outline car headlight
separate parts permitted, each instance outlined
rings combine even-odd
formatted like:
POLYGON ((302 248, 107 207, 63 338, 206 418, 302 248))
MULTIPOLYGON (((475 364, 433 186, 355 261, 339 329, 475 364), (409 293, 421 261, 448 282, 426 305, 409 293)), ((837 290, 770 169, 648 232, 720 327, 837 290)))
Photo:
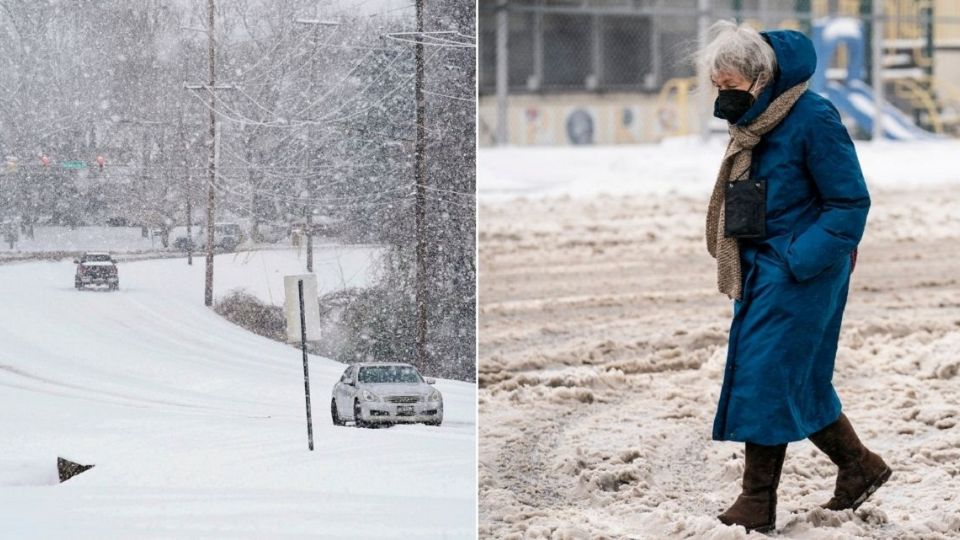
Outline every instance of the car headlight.
POLYGON ((373 393, 367 390, 361 390, 361 400, 368 402, 375 402, 380 401, 380 397, 373 393))
POLYGON ((433 390, 427 397, 426 401, 431 402, 437 402, 441 400, 441 396, 439 392, 437 390, 433 390))

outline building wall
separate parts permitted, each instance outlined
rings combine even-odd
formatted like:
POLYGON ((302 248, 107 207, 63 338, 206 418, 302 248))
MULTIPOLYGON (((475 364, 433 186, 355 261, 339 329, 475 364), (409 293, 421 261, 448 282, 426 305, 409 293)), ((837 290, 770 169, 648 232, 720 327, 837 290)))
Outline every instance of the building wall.
MULTIPOLYGON (((509 145, 601 145, 657 142, 666 136, 681 135, 696 132, 697 124, 693 100, 685 107, 673 101, 662 101, 655 95, 630 93, 602 95, 587 93, 539 96, 533 95, 513 95, 508 98, 508 129, 509 145)), ((481 96, 478 107, 479 144, 486 146, 492 145, 496 121, 496 99, 491 96, 481 96)))
MULTIPOLYGON (((955 103, 960 100, 960 22, 946 22, 934 22, 934 43, 933 72, 935 80, 934 87, 945 94, 940 98, 951 100, 955 103)), ((955 0, 936 0, 934 7, 934 16, 939 17, 960 18, 960 3, 955 0)))
MULTIPOLYGON (((624 18, 632 25, 620 33, 633 36, 647 33, 656 39, 624 40, 615 32, 603 32, 600 40, 570 39, 563 43, 545 39, 542 48, 532 47, 530 33, 548 26, 549 20, 568 21, 573 16, 586 31, 607 28, 587 14, 524 13, 511 13, 508 142, 514 145, 624 144, 656 142, 667 136, 699 132, 693 95, 687 96, 688 105, 684 106, 673 93, 673 100, 662 99, 659 94, 663 85, 692 76, 689 53, 695 44, 696 28, 691 17, 648 15, 624 18), (557 77, 528 77, 535 64, 543 69, 557 65, 532 62, 532 51, 540 50, 545 59, 551 46, 574 49, 565 57, 582 68, 584 63, 571 60, 595 41, 602 44, 605 52, 640 51, 636 67, 611 60, 599 63, 608 74, 616 65, 633 74, 643 74, 629 88, 607 84, 602 77, 589 84, 592 79, 584 74, 598 71, 597 65, 582 73, 566 86, 546 84, 557 77)), ((951 20, 934 20, 932 64, 936 89, 950 90, 951 99, 960 104, 960 20, 960 0, 881 0, 888 17, 903 17, 903 21, 890 21, 884 26, 887 39, 902 42, 922 42, 912 49, 886 51, 891 58, 908 56, 925 67, 927 27, 918 20, 927 7, 932 7, 934 17, 947 17, 951 20)), ((496 99, 493 94, 495 58, 493 12, 481 10, 481 79, 478 112, 479 144, 491 146, 496 123, 496 99)), ((714 8, 730 10, 735 4, 755 15, 767 12, 769 16, 744 21, 758 27, 802 28, 802 20, 779 20, 801 4, 793 0, 714 0, 714 8)), ((870 12, 870 2, 865 0, 810 0, 809 5, 813 17, 834 16, 860 17, 870 12)), ((616 19, 618 15, 599 15, 599 20, 616 19)), ((563 0, 546 0, 542 5, 561 4, 563 0)), ((480 8, 495 0, 480 0, 480 8)), ((615 7, 611 1, 603 7, 615 7)))
POLYGON ((956 90, 960 90, 960 47, 954 48, 939 48, 934 51, 934 75, 939 82, 945 83, 951 86, 956 90))

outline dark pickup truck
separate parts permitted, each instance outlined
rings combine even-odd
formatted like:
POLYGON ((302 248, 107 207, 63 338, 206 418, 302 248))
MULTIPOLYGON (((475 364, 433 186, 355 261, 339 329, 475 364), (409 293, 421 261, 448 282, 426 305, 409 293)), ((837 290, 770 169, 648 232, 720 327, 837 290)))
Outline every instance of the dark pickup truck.
POLYGON ((73 262, 77 265, 75 277, 75 287, 79 290, 92 285, 107 286, 109 290, 117 290, 119 286, 118 274, 116 262, 108 252, 87 252, 73 262))

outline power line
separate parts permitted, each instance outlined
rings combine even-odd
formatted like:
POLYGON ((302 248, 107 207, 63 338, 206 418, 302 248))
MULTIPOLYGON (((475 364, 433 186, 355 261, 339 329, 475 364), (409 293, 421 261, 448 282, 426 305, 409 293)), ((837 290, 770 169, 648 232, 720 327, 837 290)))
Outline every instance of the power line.
POLYGON ((448 39, 441 36, 453 35, 457 35, 471 39, 471 37, 452 31, 444 31, 424 32, 421 31, 417 32, 398 32, 385 34, 386 38, 401 42, 410 43, 421 46, 426 45, 440 47, 463 48, 477 48, 475 43, 464 42, 448 39))
MULTIPOLYGON (((234 116, 226 113, 222 110, 213 110, 217 114, 231 122, 244 125, 251 125, 272 128, 292 129, 314 125, 320 125, 324 123, 340 122, 356 118, 381 103, 401 89, 403 84, 411 81, 416 75, 414 74, 395 84, 391 90, 366 107, 338 118, 332 118, 331 115, 340 111, 353 102, 376 82, 375 80, 362 89, 352 98, 331 112, 315 120, 304 120, 293 122, 272 123, 255 120, 240 116, 234 116)), ((226 105, 221 105, 227 108, 235 114, 241 114, 226 105)), ((436 50, 426 60, 432 59, 440 50, 436 50)), ((196 96, 205 107, 210 108, 202 99, 196 96)))
MULTIPOLYGON (((348 100, 332 111, 328 112, 324 117, 310 121, 300 121, 296 123, 288 123, 284 122, 283 128, 299 126, 316 125, 322 122, 336 122, 352 118, 365 111, 382 102, 400 88, 401 83, 399 83, 389 92, 364 110, 356 112, 340 119, 331 119, 332 115, 342 110, 348 105, 356 101, 365 92, 376 83, 380 81, 381 77, 385 76, 387 71, 396 75, 398 73, 391 68, 397 61, 402 56, 398 54, 384 67, 374 80, 355 93, 354 97, 348 100)), ((298 116, 302 114, 319 103, 333 91, 331 90, 316 100, 295 113, 293 116, 298 116)), ((347 80, 352 72, 372 53, 368 53, 350 72, 341 82, 347 80)), ((412 76, 401 82, 406 82, 414 77, 412 76)), ((437 53, 436 52, 429 57, 431 58, 437 53)))
MULTIPOLYGON (((324 120, 331 122, 340 122, 354 118, 368 111, 385 100, 392 95, 401 89, 401 85, 410 81, 416 77, 416 73, 403 81, 395 85, 394 88, 372 104, 363 109, 339 118, 334 118, 324 117, 324 120)), ((428 61, 438 54, 439 50, 433 52, 424 62, 428 61)))
POLYGON ((472 103, 475 103, 476 100, 472 98, 466 98, 455 96, 434 92, 424 90, 424 93, 430 95, 456 100, 472 103))
MULTIPOLYGON (((300 48, 310 37, 310 33, 306 31, 302 37, 297 41, 293 45, 287 53, 278 60, 273 62, 265 71, 253 77, 250 81, 256 81, 275 71, 287 62, 299 54, 304 54, 300 48)), ((263 61, 270 59, 270 54, 261 57, 254 65, 237 75, 237 78, 242 78, 253 71, 255 67, 259 66, 263 61)), ((282 32, 277 40, 278 46, 283 43, 282 36, 282 32)))
MULTIPOLYGON (((363 62, 373 54, 373 51, 370 51, 359 60, 340 81, 331 86, 330 90, 319 98, 308 104, 293 116, 297 116, 305 112, 319 103, 326 97, 332 93, 334 89, 348 80, 355 70, 361 66, 363 62)), ((259 103, 247 93, 241 89, 241 94, 260 108, 272 116, 280 116, 279 114, 265 107, 259 103)))

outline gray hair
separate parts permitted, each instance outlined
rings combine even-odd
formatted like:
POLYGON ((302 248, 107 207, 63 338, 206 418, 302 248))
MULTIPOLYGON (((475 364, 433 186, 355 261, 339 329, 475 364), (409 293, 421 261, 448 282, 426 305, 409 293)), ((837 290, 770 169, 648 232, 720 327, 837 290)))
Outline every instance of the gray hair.
POLYGON ((707 71, 711 77, 723 72, 739 74, 753 81, 760 80, 761 84, 765 84, 772 80, 776 67, 775 53, 769 43, 754 29, 746 25, 738 25, 731 21, 719 20, 709 28, 707 45, 697 53, 697 57, 701 68, 707 71))

